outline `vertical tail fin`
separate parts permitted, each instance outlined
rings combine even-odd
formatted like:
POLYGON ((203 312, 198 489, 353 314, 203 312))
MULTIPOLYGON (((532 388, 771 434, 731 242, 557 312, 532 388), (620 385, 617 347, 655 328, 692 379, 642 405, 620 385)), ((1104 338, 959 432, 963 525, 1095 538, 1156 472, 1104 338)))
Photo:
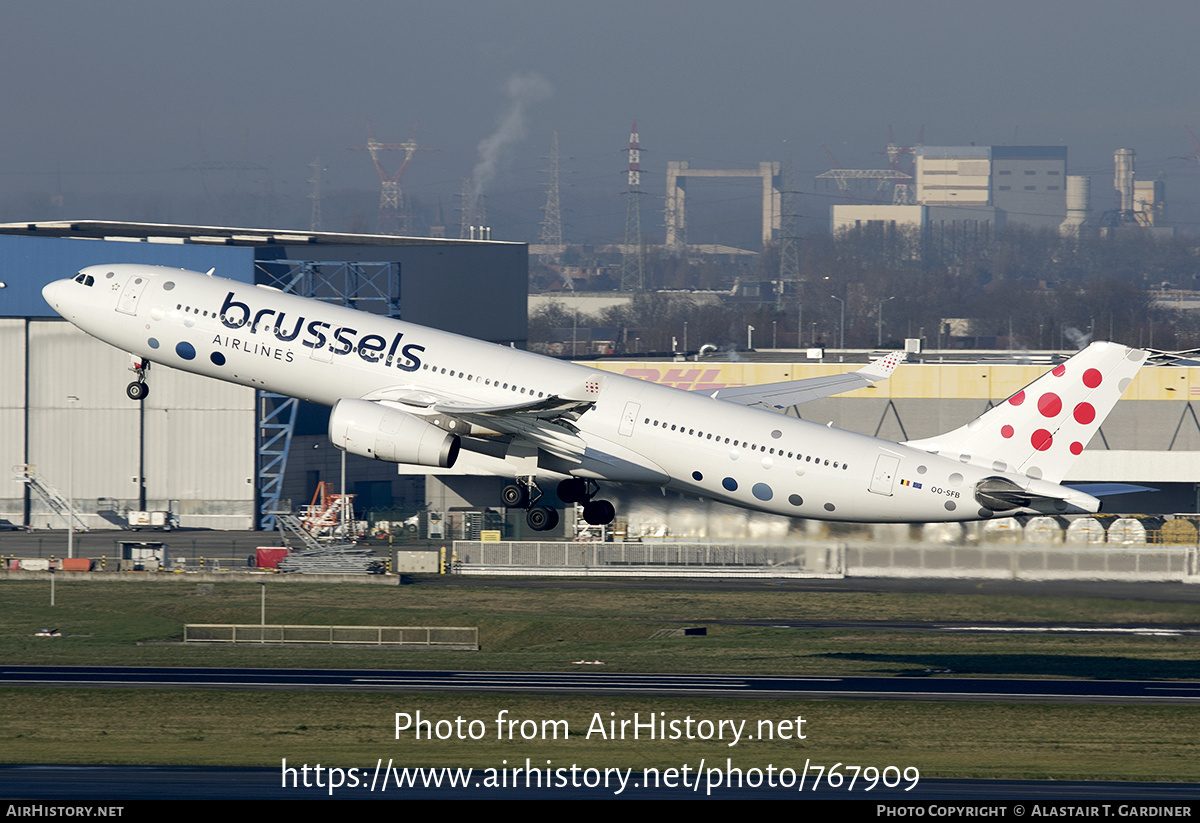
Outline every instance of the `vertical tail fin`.
POLYGON ((906 443, 914 447, 958 458, 964 462, 991 467, 995 471, 1016 471, 1055 483, 1060 482, 1098 429, 1148 357, 1147 352, 1108 342, 1095 342, 970 423, 946 434, 906 443))

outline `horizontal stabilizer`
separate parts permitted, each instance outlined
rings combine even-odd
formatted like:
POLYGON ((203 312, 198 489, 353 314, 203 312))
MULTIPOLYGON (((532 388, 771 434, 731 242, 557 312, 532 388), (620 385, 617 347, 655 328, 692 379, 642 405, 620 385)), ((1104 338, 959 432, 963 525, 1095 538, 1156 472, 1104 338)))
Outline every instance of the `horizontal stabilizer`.
POLYGON ((976 484, 974 492, 976 501, 983 509, 998 513, 1012 513, 1018 510, 1055 514, 1095 513, 1101 509, 1101 500, 1083 490, 1025 477, 1021 485, 1006 477, 994 476, 985 478, 976 484))
POLYGON ((1157 493, 1159 489, 1132 484, 1112 483, 1071 483, 1064 486, 1087 494, 1097 498, 1117 495, 1141 493, 1157 493))

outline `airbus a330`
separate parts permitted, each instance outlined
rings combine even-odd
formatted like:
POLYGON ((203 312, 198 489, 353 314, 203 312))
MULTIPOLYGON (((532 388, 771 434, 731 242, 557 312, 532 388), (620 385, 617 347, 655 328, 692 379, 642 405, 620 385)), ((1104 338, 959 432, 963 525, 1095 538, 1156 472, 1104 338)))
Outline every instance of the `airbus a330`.
POLYGON ((133 355, 136 378, 126 391, 134 402, 147 396, 146 371, 152 363, 331 406, 329 437, 338 448, 375 460, 509 478, 501 503, 527 509, 527 523, 538 531, 557 526, 557 511, 540 498, 551 487, 564 503, 581 503, 586 521, 604 525, 616 516, 612 504, 598 497, 602 482, 653 486, 776 514, 816 519, 873 522, 965 521, 1019 513, 1088 513, 1100 510, 1099 497, 1060 483, 1145 361, 1148 353, 1113 343, 1092 344, 970 423, 938 437, 895 443, 778 413, 789 406, 869 385, 889 376, 904 356, 896 352, 846 374, 712 391, 683 391, 421 326, 202 273, 144 265, 95 265, 46 286, 42 294, 55 311, 85 332, 133 355))

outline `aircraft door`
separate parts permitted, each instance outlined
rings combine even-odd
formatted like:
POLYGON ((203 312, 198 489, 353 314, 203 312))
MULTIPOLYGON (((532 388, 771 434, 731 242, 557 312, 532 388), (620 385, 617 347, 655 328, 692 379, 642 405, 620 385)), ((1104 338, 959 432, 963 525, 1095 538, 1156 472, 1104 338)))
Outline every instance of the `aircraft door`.
POLYGON ((900 458, 894 454, 884 453, 878 457, 869 488, 870 492, 886 496, 892 495, 895 476, 899 466, 900 458))
POLYGON ((136 315, 139 301, 148 281, 145 277, 134 276, 129 278, 125 284, 118 300, 117 311, 131 315, 136 315))
POLYGON ((626 405, 624 409, 619 427, 619 433, 624 436, 632 436, 635 423, 640 410, 640 404, 631 400, 626 405))

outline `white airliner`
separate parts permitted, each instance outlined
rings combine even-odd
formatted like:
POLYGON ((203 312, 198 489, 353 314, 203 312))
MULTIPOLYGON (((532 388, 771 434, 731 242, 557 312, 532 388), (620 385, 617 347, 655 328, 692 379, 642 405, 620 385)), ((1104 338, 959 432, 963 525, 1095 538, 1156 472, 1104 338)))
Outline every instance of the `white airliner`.
POLYGON ((651 485, 771 513, 815 519, 872 522, 966 521, 1002 514, 1097 512, 1101 501, 1083 490, 1059 484, 1140 368, 1148 353, 1112 343, 1096 342, 964 427, 937 437, 899 444, 779 414, 787 406, 869 385, 890 375, 903 357, 892 353, 853 373, 705 392, 678 390, 339 306, 204 274, 149 265, 94 265, 43 288, 44 298, 61 316, 91 335, 132 354, 137 378, 126 390, 133 401, 147 396, 146 371, 150 362, 332 406, 328 436, 339 449, 374 459, 418 466, 511 477, 501 496, 505 506, 526 508, 529 526, 542 531, 557 525, 557 511, 538 502, 551 483, 563 502, 584 504, 584 518, 595 525, 613 521, 613 504, 597 498, 599 481, 651 485))

